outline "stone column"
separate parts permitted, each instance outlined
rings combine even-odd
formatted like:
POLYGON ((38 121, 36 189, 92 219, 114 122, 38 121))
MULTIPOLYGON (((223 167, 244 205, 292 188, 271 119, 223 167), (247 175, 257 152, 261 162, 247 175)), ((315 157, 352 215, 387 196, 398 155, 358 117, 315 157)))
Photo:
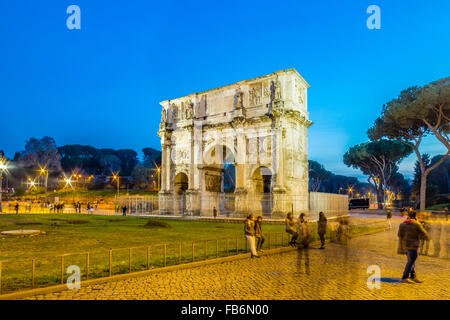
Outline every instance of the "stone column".
POLYGON ((235 140, 236 160, 236 176, 235 199, 235 216, 245 216, 248 210, 247 195, 247 191, 245 187, 246 169, 248 164, 247 163, 246 137, 244 132, 243 119, 236 119, 236 136, 235 140))
POLYGON ((170 134, 165 131, 161 132, 162 144, 162 153, 161 176, 161 189, 159 192, 159 214, 171 214, 173 202, 170 181, 171 157, 170 152, 170 134))

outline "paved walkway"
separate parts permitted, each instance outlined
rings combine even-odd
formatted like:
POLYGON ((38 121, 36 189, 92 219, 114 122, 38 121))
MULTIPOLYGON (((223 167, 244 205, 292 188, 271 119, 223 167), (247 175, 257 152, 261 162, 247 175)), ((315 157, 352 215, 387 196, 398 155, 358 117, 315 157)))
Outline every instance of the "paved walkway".
POLYGON ((350 240, 349 245, 329 244, 325 251, 314 248, 307 250, 295 250, 283 253, 263 256, 259 259, 245 259, 181 270, 173 271, 83 287, 79 290, 71 290, 32 297, 34 299, 253 299, 257 300, 268 299, 450 299, 450 264, 448 259, 420 256, 416 264, 417 275, 425 282, 420 284, 403 284, 397 282, 402 272, 405 262, 405 257, 396 254, 397 240, 397 226, 391 231, 360 237, 350 240), (371 265, 378 265, 381 270, 381 289, 367 289, 367 267, 371 265))

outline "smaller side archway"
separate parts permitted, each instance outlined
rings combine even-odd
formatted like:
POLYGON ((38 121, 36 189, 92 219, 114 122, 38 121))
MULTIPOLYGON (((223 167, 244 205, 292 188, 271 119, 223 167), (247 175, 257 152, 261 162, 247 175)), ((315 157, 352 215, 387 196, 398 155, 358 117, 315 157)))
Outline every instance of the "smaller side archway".
POLYGON ((184 215, 186 208, 186 190, 188 189, 189 181, 188 177, 184 172, 180 172, 175 176, 174 183, 174 213, 178 215, 184 215))

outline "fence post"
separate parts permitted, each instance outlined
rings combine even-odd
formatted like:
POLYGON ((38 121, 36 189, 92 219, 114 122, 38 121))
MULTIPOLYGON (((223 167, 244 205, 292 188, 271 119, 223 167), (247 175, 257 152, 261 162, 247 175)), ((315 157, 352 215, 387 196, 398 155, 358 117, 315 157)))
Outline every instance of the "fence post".
POLYGON ((182 256, 182 244, 180 241, 179 245, 178 256, 179 256, 178 263, 181 264, 182 256))
POLYGON ((32 288, 36 287, 35 286, 35 259, 32 259, 32 288))
POLYGON ((112 274, 112 250, 109 250, 109 275, 111 278, 112 274))
POLYGON ((218 258, 218 239, 216 239, 216 258, 218 258))
POLYGON ((164 244, 164 249, 163 260, 164 258, 163 262, 163 266, 166 267, 166 256, 167 246, 168 245, 164 244))
POLYGON ((86 257, 86 280, 90 279, 89 278, 89 270, 90 260, 90 256, 89 252, 87 252, 86 257))
POLYGON ((132 271, 132 248, 129 248, 129 273, 133 272, 132 271))
POLYGON ((204 243, 204 259, 207 260, 207 240, 205 240, 204 243))
POLYGON ((147 270, 149 269, 150 265, 150 246, 148 246, 147 249, 147 270))
POLYGON ((64 282, 64 257, 62 254, 61 259, 61 284, 65 283, 64 282))
POLYGON ((194 262, 194 242, 192 242, 192 262, 194 262))

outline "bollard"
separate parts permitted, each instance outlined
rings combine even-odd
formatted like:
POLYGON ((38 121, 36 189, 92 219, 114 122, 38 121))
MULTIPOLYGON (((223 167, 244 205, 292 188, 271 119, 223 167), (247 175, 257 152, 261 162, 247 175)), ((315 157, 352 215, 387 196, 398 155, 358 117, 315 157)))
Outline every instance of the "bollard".
POLYGON ((109 250, 109 275, 111 278, 112 274, 112 250, 109 250))
POLYGON ((163 266, 166 267, 166 256, 167 246, 168 245, 164 244, 163 260, 163 266))
POLYGON ((132 248, 129 248, 129 273, 133 272, 132 271, 132 248))
POLYGON ((89 268, 90 260, 90 256, 89 252, 87 252, 86 257, 86 280, 90 279, 89 278, 89 268))
POLYGON ((61 284, 65 283, 64 282, 64 257, 62 254, 61 259, 61 284))
POLYGON ((148 246, 147 249, 147 270, 149 270, 150 266, 150 246, 148 246))
POLYGON ((35 259, 32 259, 32 288, 36 287, 35 286, 35 259))

